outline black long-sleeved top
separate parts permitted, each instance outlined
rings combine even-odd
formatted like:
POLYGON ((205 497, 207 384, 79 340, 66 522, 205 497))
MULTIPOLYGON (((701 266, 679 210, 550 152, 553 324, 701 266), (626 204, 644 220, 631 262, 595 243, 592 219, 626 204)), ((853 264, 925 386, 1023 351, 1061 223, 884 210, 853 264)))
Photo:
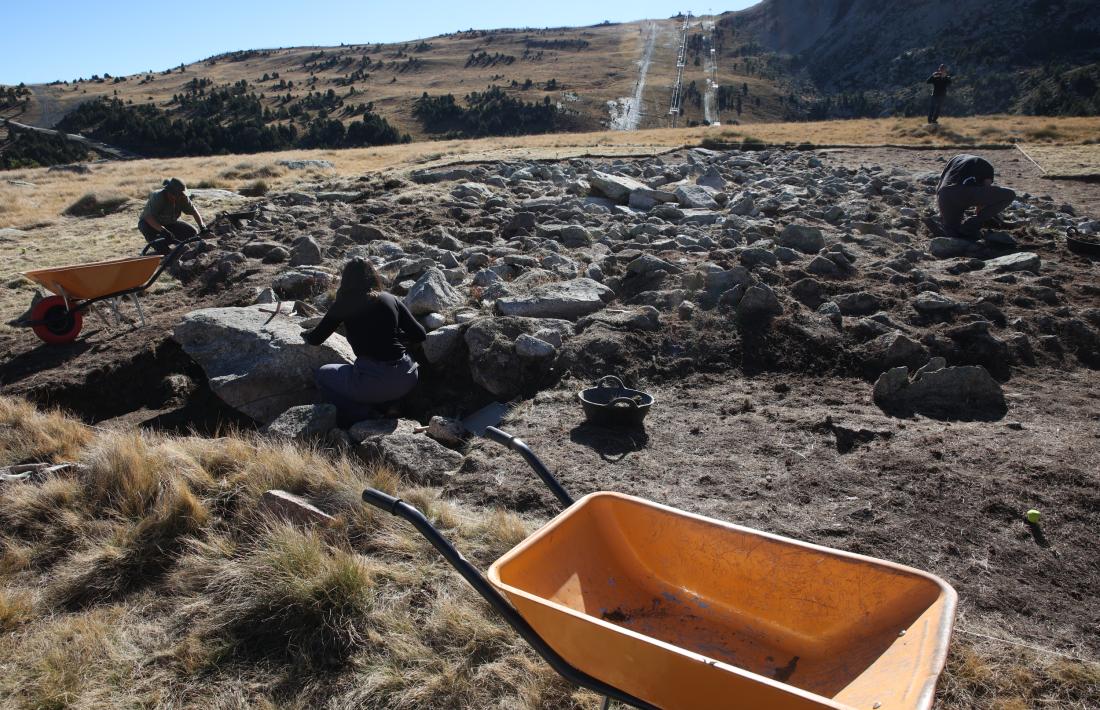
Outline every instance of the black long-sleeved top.
POLYGON ((403 302, 387 292, 373 295, 339 296, 318 325, 311 332, 303 334, 303 338, 312 345, 320 345, 343 323, 348 340, 356 356, 382 362, 393 362, 407 354, 401 339, 420 343, 426 339, 426 331, 415 319, 403 302))
POLYGON ((945 96, 953 78, 949 75, 940 75, 932 74, 925 82, 933 85, 933 96, 945 96))
POLYGON ((943 169, 937 190, 941 190, 946 187, 968 184, 982 185, 986 179, 994 180, 994 168, 989 162, 977 156, 966 154, 955 155, 943 169))

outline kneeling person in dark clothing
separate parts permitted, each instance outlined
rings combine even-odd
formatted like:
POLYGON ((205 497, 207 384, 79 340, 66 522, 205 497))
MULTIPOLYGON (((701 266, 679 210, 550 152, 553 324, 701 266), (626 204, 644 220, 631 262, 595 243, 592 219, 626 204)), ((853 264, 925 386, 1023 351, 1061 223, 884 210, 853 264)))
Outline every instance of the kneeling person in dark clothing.
POLYGON ((200 231, 205 229, 205 222, 188 197, 184 183, 175 177, 163 182, 163 189, 153 193, 147 202, 139 219, 138 228, 149 243, 155 244, 156 251, 161 254, 168 254, 173 245, 196 236, 198 232, 188 224, 180 221, 181 214, 186 213, 194 217, 200 231))
POLYGON ((427 332, 415 319, 402 301, 383 291, 381 281, 373 265, 359 257, 345 264, 335 301, 322 320, 312 331, 303 333, 303 339, 313 345, 320 345, 342 324, 356 357, 355 364, 332 364, 323 366, 316 371, 315 380, 323 400, 337 406, 341 423, 352 423, 377 416, 374 405, 400 399, 418 383, 418 366, 405 349, 401 341, 423 342, 427 332))
POLYGON ((1008 227, 996 217, 1016 199, 1014 190, 994 185, 994 168, 989 162, 977 156, 961 154, 951 159, 943 171, 937 189, 937 202, 943 228, 947 236, 971 240, 980 239, 982 226, 993 226, 1008 227), (964 221, 965 212, 972 207, 977 208, 976 214, 964 221))

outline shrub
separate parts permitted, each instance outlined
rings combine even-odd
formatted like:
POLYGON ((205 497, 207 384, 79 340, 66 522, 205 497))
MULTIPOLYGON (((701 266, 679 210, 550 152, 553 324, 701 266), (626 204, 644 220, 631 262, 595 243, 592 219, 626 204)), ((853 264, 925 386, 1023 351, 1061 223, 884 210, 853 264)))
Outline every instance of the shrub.
POLYGON ((249 197, 260 197, 266 194, 269 190, 269 186, 267 182, 263 180, 255 180, 238 189, 238 192, 242 195, 249 197))
POLYGON ((107 194, 87 193, 62 212, 67 216, 86 218, 102 217, 119 211, 129 203, 129 197, 113 194, 107 194))

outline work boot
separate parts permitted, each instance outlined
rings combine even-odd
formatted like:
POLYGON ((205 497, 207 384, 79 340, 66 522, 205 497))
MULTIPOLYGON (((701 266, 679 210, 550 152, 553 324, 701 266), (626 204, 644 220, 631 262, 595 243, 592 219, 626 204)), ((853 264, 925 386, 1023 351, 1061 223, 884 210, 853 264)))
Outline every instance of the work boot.
POLYGON ((993 229, 1002 231, 1015 230, 1025 225, 1019 222, 1011 222, 1003 220, 997 217, 995 217, 986 221, 983 226, 988 229, 993 229))
POLYGON ((941 222, 936 218, 931 216, 927 216, 922 219, 922 222, 926 228, 933 237, 943 237, 947 236, 946 231, 941 222))

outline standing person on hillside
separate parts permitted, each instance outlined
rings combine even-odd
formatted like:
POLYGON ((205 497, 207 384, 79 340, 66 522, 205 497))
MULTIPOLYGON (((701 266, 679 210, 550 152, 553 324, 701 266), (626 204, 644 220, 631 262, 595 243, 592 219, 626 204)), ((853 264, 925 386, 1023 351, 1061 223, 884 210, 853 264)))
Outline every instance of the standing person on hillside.
MULTIPOLYGON (((943 170, 937 189, 937 203, 942 223, 942 231, 946 236, 974 241, 981 237, 981 229, 986 226, 1008 229, 1015 228, 1013 224, 1002 222, 997 216, 1014 201, 1016 196, 1014 190, 994 185, 994 168, 988 161, 973 155, 961 154, 953 157, 943 170), (972 207, 976 207, 976 215, 964 221, 965 212, 972 207)), ((936 234, 940 225, 926 221, 926 225, 936 234)))
POLYGON ((138 225, 139 230, 148 242, 154 244, 157 252, 161 254, 168 254, 174 244, 194 237, 198 234, 195 229, 180 220, 182 214, 187 213, 195 219, 200 231, 205 230, 205 222, 187 195, 184 183, 176 177, 163 181, 163 189, 155 192, 151 195, 142 212, 138 225))
POLYGON ((301 334, 305 342, 316 346, 322 344, 342 323, 345 327, 346 337, 356 356, 355 364, 331 364, 322 366, 315 372, 315 380, 323 401, 336 405, 341 425, 346 426, 378 415, 375 405, 394 401, 406 395, 418 383, 418 365, 407 352, 401 341, 424 342, 427 332, 415 319, 402 301, 383 291, 381 280, 373 265, 365 259, 356 258, 348 261, 343 270, 335 301, 319 324, 311 331, 301 334))
POLYGON ((937 124, 940 113, 947 94, 947 90, 952 82, 952 77, 948 72, 946 65, 941 64, 938 68, 925 82, 933 86, 933 90, 927 123, 932 124, 937 124))

